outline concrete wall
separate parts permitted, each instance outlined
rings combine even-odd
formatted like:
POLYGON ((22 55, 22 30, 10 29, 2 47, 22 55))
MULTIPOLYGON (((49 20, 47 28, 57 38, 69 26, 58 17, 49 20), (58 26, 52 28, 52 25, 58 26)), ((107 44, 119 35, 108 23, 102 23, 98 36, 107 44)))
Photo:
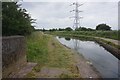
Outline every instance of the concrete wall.
POLYGON ((0 80, 2 79, 2 37, 0 35, 0 80))
POLYGON ((2 40, 2 77, 4 78, 13 76, 18 70, 26 64, 26 44, 25 46, 26 42, 25 44, 25 38, 22 36, 12 36, 8 37, 3 37, 2 40))
POLYGON ((117 58, 120 60, 120 50, 104 42, 98 39, 95 39, 95 41, 105 48, 105 49, 111 53, 117 58))

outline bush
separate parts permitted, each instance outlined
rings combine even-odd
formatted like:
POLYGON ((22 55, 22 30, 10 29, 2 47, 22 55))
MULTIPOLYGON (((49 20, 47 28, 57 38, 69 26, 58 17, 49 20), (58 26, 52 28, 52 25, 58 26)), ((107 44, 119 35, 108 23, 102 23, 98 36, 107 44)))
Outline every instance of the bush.
POLYGON ((111 30, 111 27, 107 26, 109 25, 104 24, 100 24, 96 26, 96 30, 111 30))
POLYGON ((3 2, 2 5, 2 35, 4 36, 19 35, 26 35, 31 33, 34 29, 34 27, 30 24, 34 23, 35 20, 33 18, 32 20, 29 14, 28 14, 26 10, 21 8, 20 6, 22 5, 18 4, 16 3, 18 2, 3 2))

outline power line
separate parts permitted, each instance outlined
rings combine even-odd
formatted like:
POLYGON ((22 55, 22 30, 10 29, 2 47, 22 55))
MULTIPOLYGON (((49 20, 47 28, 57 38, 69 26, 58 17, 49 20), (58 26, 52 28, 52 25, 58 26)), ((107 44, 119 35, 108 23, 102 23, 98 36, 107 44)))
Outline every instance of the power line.
POLYGON ((77 2, 73 3, 69 6, 75 5, 75 9, 69 12, 75 12, 75 15, 72 17, 69 18, 74 18, 73 29, 76 29, 81 27, 80 24, 80 19, 84 18, 82 17, 80 17, 79 14, 80 12, 84 12, 82 11, 81 11, 77 8, 79 7, 83 5, 84 4, 80 4, 77 2))

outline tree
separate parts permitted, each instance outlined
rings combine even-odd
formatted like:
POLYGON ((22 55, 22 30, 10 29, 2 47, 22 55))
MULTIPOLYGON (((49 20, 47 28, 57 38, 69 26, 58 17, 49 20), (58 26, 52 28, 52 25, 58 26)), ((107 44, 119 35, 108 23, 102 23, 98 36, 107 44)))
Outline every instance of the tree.
POLYGON ((57 31, 57 29, 56 29, 52 28, 54 29, 50 29, 48 30, 52 32, 53 31, 57 31))
POLYGON ((65 28, 65 31, 72 31, 73 29, 69 27, 65 28))
POLYGON ((87 28, 83 27, 79 28, 83 31, 87 31, 87 28))
POLYGON ((111 27, 107 26, 109 25, 104 24, 100 24, 96 26, 96 30, 111 30, 111 27))
POLYGON ((3 2, 2 5, 2 34, 3 36, 18 35, 26 35, 31 33, 34 29, 33 25, 32 27, 32 22, 33 24, 35 20, 33 19, 31 19, 31 17, 27 12, 26 10, 21 8, 20 6, 22 5, 18 4, 16 3, 18 2, 3 2))
POLYGON ((60 28, 59 27, 58 31, 64 31, 64 29, 60 28))
POLYGON ((75 29, 75 31, 94 31, 94 29, 82 27, 78 27, 80 28, 75 29))

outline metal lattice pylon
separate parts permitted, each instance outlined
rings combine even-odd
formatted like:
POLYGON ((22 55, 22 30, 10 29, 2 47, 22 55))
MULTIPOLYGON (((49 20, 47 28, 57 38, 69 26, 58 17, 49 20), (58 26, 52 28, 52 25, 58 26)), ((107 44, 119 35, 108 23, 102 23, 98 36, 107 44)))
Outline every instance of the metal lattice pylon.
POLYGON ((72 17, 70 18, 74 18, 73 29, 76 29, 81 27, 80 24, 80 19, 84 18, 82 17, 80 17, 79 14, 80 12, 84 12, 82 11, 81 11, 77 8, 79 7, 83 5, 84 4, 80 4, 77 2, 73 3, 69 6, 75 5, 75 9, 69 12, 75 12, 75 13, 74 17, 72 17))

